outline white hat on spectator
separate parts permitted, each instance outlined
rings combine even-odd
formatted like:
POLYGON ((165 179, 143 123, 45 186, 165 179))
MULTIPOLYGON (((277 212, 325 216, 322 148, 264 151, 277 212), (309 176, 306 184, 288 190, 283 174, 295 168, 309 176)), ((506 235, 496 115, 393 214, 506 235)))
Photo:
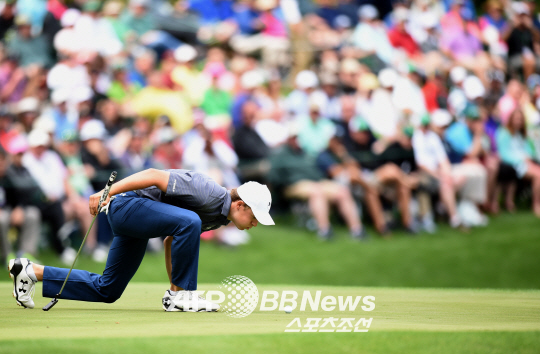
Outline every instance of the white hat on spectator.
POLYGON ((113 0, 112 1, 108 1, 104 4, 103 9, 102 11, 104 16, 114 16, 118 15, 122 12, 123 6, 124 6, 122 2, 113 0))
POLYGON ((249 90, 254 89, 263 85, 265 81, 264 77, 259 71, 255 70, 251 70, 242 74, 240 81, 242 89, 249 90))
POLYGON ((368 4, 360 7, 358 11, 358 15, 360 19, 365 20, 372 20, 378 18, 379 14, 379 13, 376 7, 370 4, 368 4))
POLYGON ((176 133, 172 127, 165 126, 157 130, 155 134, 155 140, 158 145, 169 143, 175 140, 177 136, 176 133))
POLYGON ((65 28, 65 27, 69 27, 74 26, 80 17, 81 16, 81 12, 80 11, 76 9, 70 8, 65 11, 62 16, 60 22, 61 26, 65 28))
POLYGON ((312 71, 308 70, 304 70, 300 72, 296 75, 295 81, 295 85, 300 89, 316 88, 318 86, 319 82, 319 81, 316 74, 312 71))
POLYGON ((87 86, 80 86, 76 88, 72 91, 71 97, 75 103, 79 103, 91 100, 94 96, 94 92, 91 87, 87 86))
POLYGON ((455 66, 457 67, 452 68, 450 72, 450 77, 453 83, 456 84, 460 83, 464 81, 467 75, 467 73, 466 69, 460 66, 455 66))
POLYGON ((60 52, 67 52, 71 53, 78 52, 82 48, 82 44, 78 40, 77 35, 74 30, 70 29, 63 29, 57 32, 53 40, 53 44, 55 49, 60 52))
POLYGON ((463 89, 466 97, 470 100, 474 100, 484 96, 486 92, 485 88, 480 79, 473 75, 469 75, 463 82, 463 89))
POLYGON ((512 3, 512 11, 519 15, 525 14, 526 15, 530 14, 528 5, 525 2, 519 1, 512 3))
POLYGON ((34 130, 40 130, 49 133, 54 133, 55 131, 56 126, 55 122, 51 119, 47 117, 43 116, 39 116, 35 121, 32 126, 34 130))
POLYGON ((294 137, 295 137, 299 134, 301 130, 301 126, 298 120, 292 120, 287 123, 287 127, 288 135, 289 138, 294 137))
POLYGON ((443 109, 436 109, 431 115, 431 122, 434 126, 439 127, 443 127, 448 125, 452 121, 452 117, 450 113, 447 110, 443 109))
POLYGON ((59 105, 68 101, 70 97, 71 93, 69 89, 65 88, 60 88, 54 90, 51 95, 51 102, 55 105, 59 105))
POLYGON ((192 46, 187 44, 183 44, 176 48, 173 55, 176 61, 181 63, 185 63, 191 61, 195 59, 197 55, 197 53, 196 49, 192 46))
POLYGON ((396 23, 399 23, 403 22, 408 21, 409 17, 409 11, 407 8, 401 7, 397 7, 393 12, 393 18, 396 23))
POLYGON ((27 97, 25 98, 24 98, 18 102, 16 111, 18 115, 19 114, 27 112, 38 112, 39 110, 39 100, 35 97, 27 97))
POLYGON ((398 73, 395 70, 391 68, 384 68, 386 69, 381 70, 378 75, 378 79, 381 86, 385 88, 390 88, 394 86, 397 81, 399 77, 398 73))
POLYGON ((437 17, 435 13, 434 13, 430 11, 423 13, 420 19, 420 22, 423 28, 427 30, 428 29, 435 28, 437 27, 439 22, 437 17))
POLYGON ((50 144, 50 137, 48 133, 42 130, 34 129, 29 133, 28 138, 28 143, 30 147, 47 146, 50 144))
POLYGON ((80 134, 80 140, 85 141, 93 139, 97 139, 102 140, 106 137, 106 130, 104 125, 102 121, 95 119, 91 119, 84 124, 81 129, 80 134))

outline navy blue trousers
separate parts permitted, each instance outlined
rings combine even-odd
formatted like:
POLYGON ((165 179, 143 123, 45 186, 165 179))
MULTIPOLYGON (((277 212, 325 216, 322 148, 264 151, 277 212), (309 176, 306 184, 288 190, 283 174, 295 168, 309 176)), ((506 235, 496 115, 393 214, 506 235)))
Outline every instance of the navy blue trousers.
MULTIPOLYGON (((197 290, 197 280, 201 225, 201 221, 198 215, 191 211, 163 203, 140 197, 134 191, 117 195, 111 202, 108 217, 114 236, 103 275, 91 273, 87 271, 74 269, 71 274, 61 295, 61 299, 111 303, 119 299, 127 285, 136 272, 144 256, 149 238, 165 236, 174 236, 171 248, 172 268, 172 284, 188 290, 197 290)), ((46 266, 44 270, 43 279, 43 296, 52 298, 58 293, 69 270, 46 266)))

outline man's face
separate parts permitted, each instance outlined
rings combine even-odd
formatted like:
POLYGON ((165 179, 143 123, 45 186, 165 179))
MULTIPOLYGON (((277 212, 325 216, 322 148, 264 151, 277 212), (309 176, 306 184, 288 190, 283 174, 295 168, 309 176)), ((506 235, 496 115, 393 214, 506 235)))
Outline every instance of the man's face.
POLYGON ((236 202, 231 204, 231 208, 235 208, 234 213, 231 214, 231 220, 239 230, 244 230, 249 229, 258 225, 258 222, 253 213, 252 209, 248 207, 242 202, 236 202))

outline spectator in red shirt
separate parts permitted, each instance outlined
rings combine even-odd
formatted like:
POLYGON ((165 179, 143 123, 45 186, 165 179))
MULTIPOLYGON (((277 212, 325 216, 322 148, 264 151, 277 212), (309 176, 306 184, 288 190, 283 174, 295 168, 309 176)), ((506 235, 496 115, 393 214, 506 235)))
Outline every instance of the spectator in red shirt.
POLYGON ((406 26, 409 16, 409 10, 400 6, 399 8, 395 9, 393 14, 395 25, 388 33, 389 40, 393 47, 397 49, 401 49, 405 51, 409 57, 414 57, 420 54, 420 49, 418 45, 407 31, 406 26))

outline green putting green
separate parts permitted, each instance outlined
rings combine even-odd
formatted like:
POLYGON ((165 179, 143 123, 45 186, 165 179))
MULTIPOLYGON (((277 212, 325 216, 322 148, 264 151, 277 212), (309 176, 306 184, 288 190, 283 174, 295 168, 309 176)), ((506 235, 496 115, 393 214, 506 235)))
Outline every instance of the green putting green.
MULTIPOLYGON (((48 303, 49 299, 41 297, 41 285, 36 288, 36 309, 32 310, 19 308, 11 296, 11 283, 3 282, 0 287, 0 311, 2 318, 0 326, 0 353, 13 353, 21 351, 44 353, 74 352, 81 353, 117 353, 122 351, 162 353, 167 351, 193 349, 202 351, 243 353, 264 352, 320 352, 385 353, 423 352, 450 353, 536 353, 540 347, 540 290, 417 289, 286 285, 258 285, 260 299, 258 308, 250 315, 240 319, 228 317, 225 313, 194 313, 164 312, 161 308, 161 298, 168 285, 164 283, 133 283, 129 285, 121 299, 113 304, 88 303, 62 300, 49 312, 42 311, 41 307, 48 303), (300 293, 321 291, 323 296, 375 296, 375 310, 363 311, 360 302, 354 311, 323 311, 321 307, 316 311, 295 309, 290 315, 278 310, 260 311, 262 293, 269 290, 277 291, 290 290, 300 293), (368 333, 285 333, 288 324, 298 317, 303 327, 310 318, 373 318, 368 333)), ((216 285, 201 284, 199 290, 216 290, 216 285)))

